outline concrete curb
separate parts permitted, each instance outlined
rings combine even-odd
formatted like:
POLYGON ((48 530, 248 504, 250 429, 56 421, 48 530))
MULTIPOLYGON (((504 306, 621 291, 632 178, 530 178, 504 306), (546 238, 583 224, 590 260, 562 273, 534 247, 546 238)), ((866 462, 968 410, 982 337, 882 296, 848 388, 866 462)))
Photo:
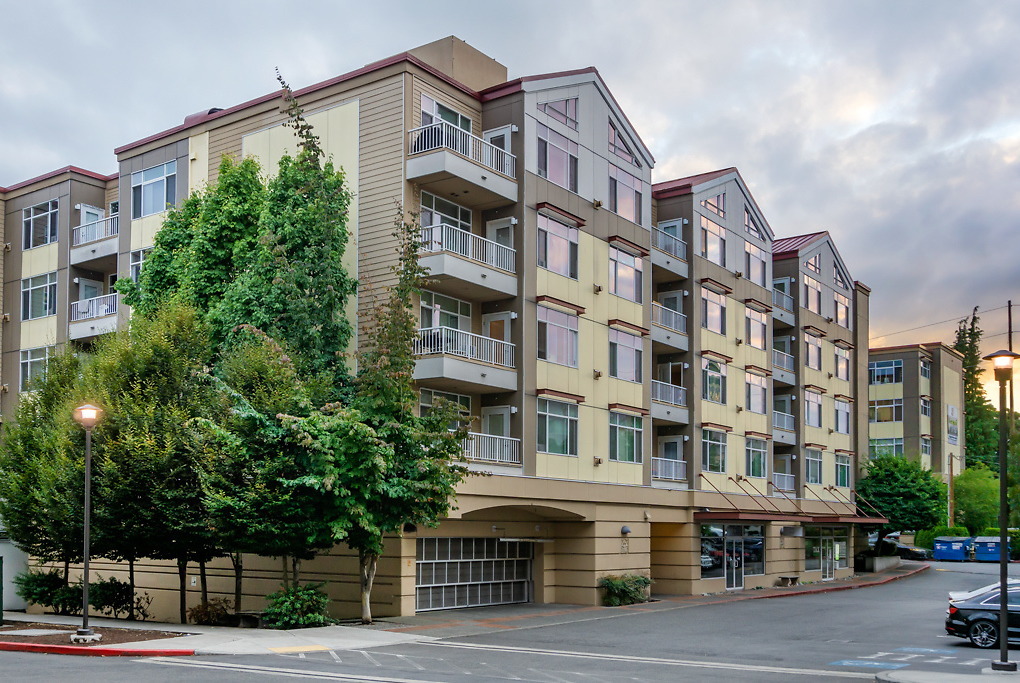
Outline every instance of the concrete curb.
POLYGON ((930 569, 930 565, 926 564, 907 572, 889 576, 879 580, 863 583, 834 585, 797 591, 791 591, 766 595, 749 595, 745 599, 767 599, 826 593, 864 588, 888 584, 893 581, 911 577, 930 569))
POLYGON ((167 657, 176 656, 192 656, 196 654, 195 650, 177 649, 145 649, 90 646, 55 645, 0 641, 0 651, 15 651, 65 655, 106 657, 117 656, 167 657))

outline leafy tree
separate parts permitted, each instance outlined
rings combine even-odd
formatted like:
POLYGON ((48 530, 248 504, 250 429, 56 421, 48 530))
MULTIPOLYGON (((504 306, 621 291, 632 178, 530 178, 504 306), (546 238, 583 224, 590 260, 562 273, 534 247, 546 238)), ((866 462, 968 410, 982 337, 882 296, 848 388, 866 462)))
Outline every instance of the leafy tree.
POLYGON ((993 470, 997 467, 998 428, 996 414, 985 393, 981 378, 983 372, 980 348, 982 332, 979 326, 978 308, 975 307, 970 317, 960 320, 953 348, 963 355, 964 392, 964 416, 965 456, 967 467, 981 462, 993 470))
POLYGON ((966 526, 972 535, 978 535, 985 527, 996 525, 999 508, 999 479, 984 465, 975 465, 965 470, 953 479, 954 503, 954 519, 957 524, 966 526))
POLYGON ((887 532, 894 531, 929 529, 941 523, 946 518, 947 490, 946 485, 918 463, 897 456, 881 455, 870 460, 866 467, 866 475, 858 482, 857 493, 859 497, 874 507, 890 521, 881 529, 876 548, 881 543, 881 539, 887 532))

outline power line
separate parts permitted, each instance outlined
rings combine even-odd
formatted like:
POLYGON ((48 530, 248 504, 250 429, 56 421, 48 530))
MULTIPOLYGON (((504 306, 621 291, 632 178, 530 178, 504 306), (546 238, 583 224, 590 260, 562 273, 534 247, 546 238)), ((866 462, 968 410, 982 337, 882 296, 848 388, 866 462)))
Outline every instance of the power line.
MULTIPOLYGON (((957 322, 970 316, 970 312, 960 316, 956 316, 946 320, 930 323, 916 327, 889 333, 879 335, 869 338, 869 342, 879 338, 887 337, 918 330, 951 322, 957 322)), ((1006 309, 1006 305, 982 311, 980 312, 984 314, 1006 309)))

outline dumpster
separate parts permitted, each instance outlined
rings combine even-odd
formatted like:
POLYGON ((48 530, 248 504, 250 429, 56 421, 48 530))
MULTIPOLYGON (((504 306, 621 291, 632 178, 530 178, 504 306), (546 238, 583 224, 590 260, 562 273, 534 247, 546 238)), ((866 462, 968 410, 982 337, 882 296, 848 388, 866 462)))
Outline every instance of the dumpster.
MULTIPOLYGON (((998 562, 1000 559, 1000 537, 996 536, 983 536, 974 538, 974 551, 975 559, 980 562, 998 562)), ((1007 540, 1007 545, 1011 542, 1007 540)))
POLYGON ((972 541, 970 537, 939 537, 934 540, 934 560, 944 560, 967 561, 972 541))

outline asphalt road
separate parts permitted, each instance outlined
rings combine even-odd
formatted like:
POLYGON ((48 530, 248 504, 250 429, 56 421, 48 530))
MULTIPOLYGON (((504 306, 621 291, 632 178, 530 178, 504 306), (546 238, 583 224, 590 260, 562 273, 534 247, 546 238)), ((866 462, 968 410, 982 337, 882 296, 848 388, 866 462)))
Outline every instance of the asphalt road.
MULTIPOLYGON (((997 580, 997 564, 932 563, 932 569, 919 575, 877 587, 775 599, 742 601, 694 607, 668 606, 654 610, 622 610, 587 612, 582 621, 368 650, 262 656, 149 659, 99 659, 0 652, 3 681, 181 681, 233 681, 260 678, 354 681, 533 681, 545 683, 595 683, 614 681, 708 681, 872 680, 877 671, 899 668, 955 673, 979 673, 997 654, 971 647, 966 641, 944 635, 946 592, 974 588, 997 580)), ((1020 578, 1020 565, 1012 565, 1010 575, 1020 578)))

